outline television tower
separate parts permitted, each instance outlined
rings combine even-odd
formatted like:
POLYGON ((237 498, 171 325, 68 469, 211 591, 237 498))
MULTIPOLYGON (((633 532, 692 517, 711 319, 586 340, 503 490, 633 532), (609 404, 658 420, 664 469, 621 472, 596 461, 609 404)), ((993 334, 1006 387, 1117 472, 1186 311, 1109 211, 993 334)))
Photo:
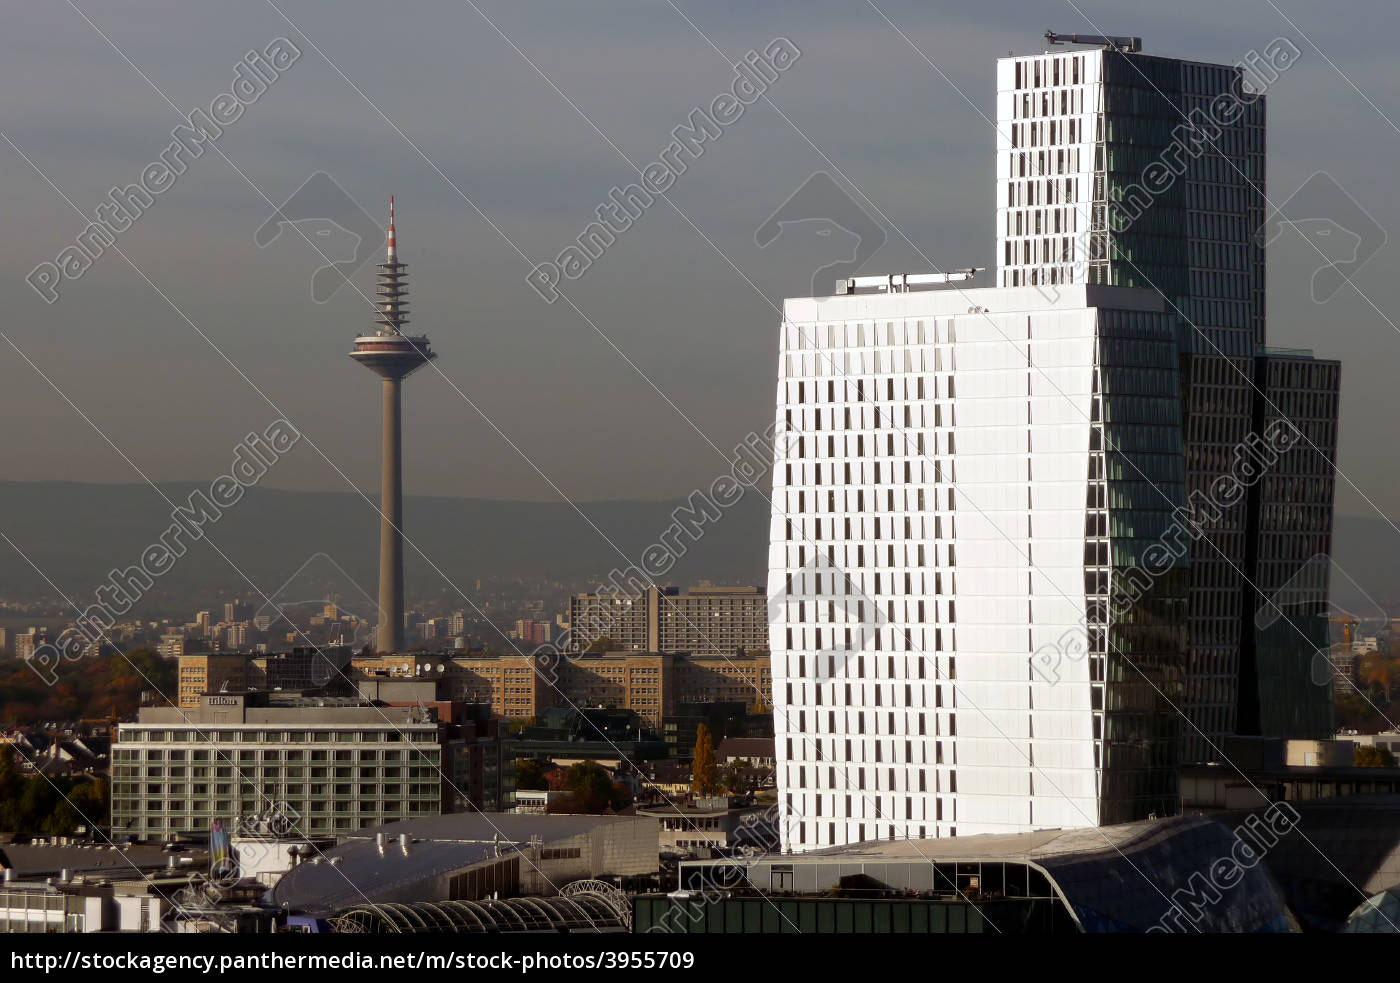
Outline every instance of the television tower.
POLYGON ((391 195, 386 261, 378 265, 377 332, 357 337, 350 357, 382 377, 383 421, 381 491, 381 514, 377 649, 381 654, 401 651, 404 647, 404 619, 401 415, 401 380, 436 356, 426 335, 405 335, 401 329, 408 322, 406 265, 397 259, 393 199, 391 195))

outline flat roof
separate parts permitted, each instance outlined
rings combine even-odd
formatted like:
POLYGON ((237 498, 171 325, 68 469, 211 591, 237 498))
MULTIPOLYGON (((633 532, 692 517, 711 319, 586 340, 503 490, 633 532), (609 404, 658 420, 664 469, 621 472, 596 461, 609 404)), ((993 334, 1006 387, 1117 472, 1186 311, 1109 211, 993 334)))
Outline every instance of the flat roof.
POLYGON ((926 317, 1078 310, 1090 308, 1158 312, 1166 311, 1166 301, 1157 290, 1097 284, 1059 284, 1041 286, 949 288, 892 293, 873 293, 787 298, 784 303, 784 320, 793 322, 882 318, 926 317))

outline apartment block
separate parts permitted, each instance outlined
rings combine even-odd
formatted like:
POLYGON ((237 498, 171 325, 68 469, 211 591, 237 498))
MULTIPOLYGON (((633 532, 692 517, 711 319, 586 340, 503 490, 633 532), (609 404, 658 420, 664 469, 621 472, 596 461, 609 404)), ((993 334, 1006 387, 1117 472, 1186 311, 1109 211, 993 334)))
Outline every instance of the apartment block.
POLYGON ((570 646, 573 651, 584 651, 598 639, 610 639, 613 650, 648 652, 711 652, 719 654, 766 650, 768 642, 768 614, 766 594, 758 587, 719 587, 703 585, 682 592, 676 587, 652 587, 641 593, 606 592, 573 595, 570 606, 570 646))

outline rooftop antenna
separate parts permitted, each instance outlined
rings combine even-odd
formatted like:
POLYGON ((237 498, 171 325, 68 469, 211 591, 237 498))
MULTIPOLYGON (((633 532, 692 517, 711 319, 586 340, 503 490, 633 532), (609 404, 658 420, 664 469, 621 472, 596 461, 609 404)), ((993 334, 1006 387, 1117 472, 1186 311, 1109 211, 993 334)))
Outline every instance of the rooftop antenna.
POLYGON ((1047 29, 1044 36, 1048 45, 1067 44, 1078 44, 1098 46, 1129 53, 1137 53, 1142 51, 1142 37, 1096 35, 1078 34, 1057 34, 1047 29))
POLYGON ((390 216, 388 229, 387 248, 387 254, 386 258, 391 264, 397 260, 396 252, 395 227, 394 214, 394 195, 390 194, 390 216))

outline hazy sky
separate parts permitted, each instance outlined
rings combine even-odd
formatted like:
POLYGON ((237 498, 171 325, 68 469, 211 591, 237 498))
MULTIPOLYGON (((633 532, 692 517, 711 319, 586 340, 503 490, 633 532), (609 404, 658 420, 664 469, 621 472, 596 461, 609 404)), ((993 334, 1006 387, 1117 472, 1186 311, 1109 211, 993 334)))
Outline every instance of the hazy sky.
MULTIPOLYGON (((80 0, 40 4, 6 0, 0 44, 0 131, 0 201, 6 309, 0 351, 5 477, 113 481, 207 480, 227 468, 239 439, 284 413, 308 438, 266 480, 271 487, 338 490, 376 485, 379 449, 378 384, 345 355, 355 334, 370 327, 371 266, 322 304, 311 299, 316 251, 289 231, 261 249, 254 236, 273 210, 314 173, 324 170, 381 223, 390 191, 398 196, 401 255, 410 265, 414 321, 441 355, 405 387, 406 490, 412 494, 554 499, 632 498, 683 496, 725 469, 720 452, 771 420, 780 298, 808 293, 813 269, 842 258, 836 237, 801 228, 760 249, 754 230, 816 170, 840 171, 889 217, 886 242, 864 269, 881 272, 921 269, 917 248, 942 267, 993 265, 994 132, 977 110, 994 117, 994 58, 1041 50, 1043 30, 1141 34, 1146 52, 1231 63, 1286 36, 1303 56, 1269 91, 1269 196, 1281 203, 1315 171, 1327 171, 1385 230, 1400 227, 1393 172, 1400 139, 1393 59, 1400 11, 1371 3, 1270 1, 909 3, 533 2, 374 3, 291 0, 220 5, 80 0), (705 153, 643 216, 566 293, 573 303, 546 304, 525 284, 526 272, 570 244, 614 187, 627 183, 656 158, 691 112, 731 88, 734 61, 782 36, 802 55, 705 153), (133 183, 167 146, 181 117, 230 90, 239 60, 284 36, 303 54, 230 126, 210 149, 153 202, 112 251, 45 305, 24 278, 75 240, 87 222, 47 181, 89 216, 113 187, 133 183), (126 462, 19 354, 22 350, 135 464, 126 462)), ((1308 299, 1317 253, 1287 238, 1270 251, 1270 342, 1343 359, 1340 512, 1400 511, 1391 440, 1400 400, 1395 384, 1398 240, 1382 247, 1348 287, 1321 305, 1308 299)))

